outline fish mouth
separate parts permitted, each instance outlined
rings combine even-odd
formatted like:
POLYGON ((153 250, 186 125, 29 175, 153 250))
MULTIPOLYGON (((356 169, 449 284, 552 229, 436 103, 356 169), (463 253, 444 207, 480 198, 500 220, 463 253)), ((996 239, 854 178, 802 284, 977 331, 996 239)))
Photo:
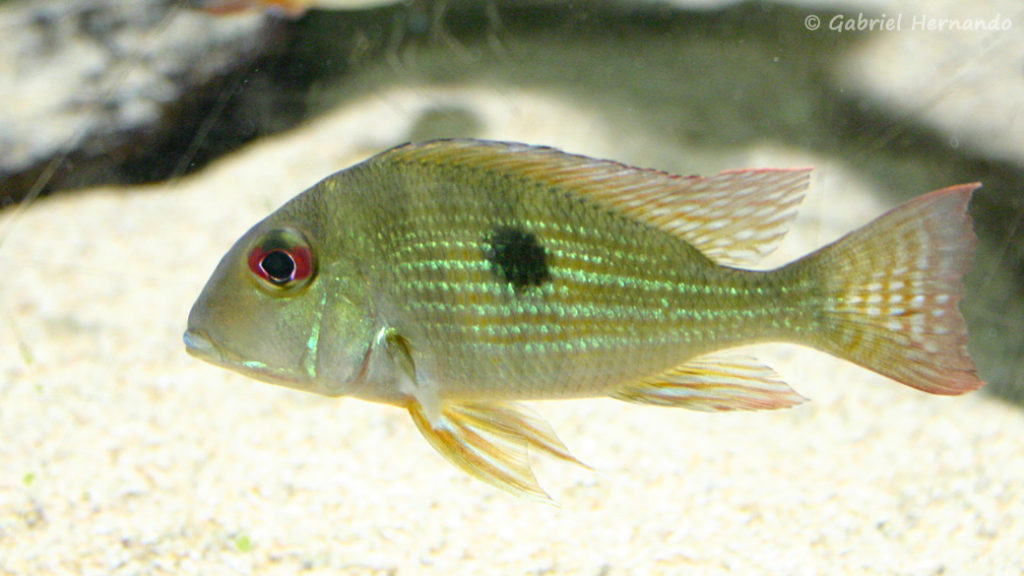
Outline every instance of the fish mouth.
POLYGON ((231 350, 216 344, 205 331, 197 329, 187 329, 183 335, 183 340, 188 354, 213 365, 228 369, 271 384, 297 387, 296 384, 303 384, 304 380, 296 376, 271 370, 262 362, 248 360, 231 350))
POLYGON ((202 360, 218 363, 222 362, 222 355, 220 351, 209 337, 203 331, 189 329, 184 333, 183 338, 187 353, 202 360))
POLYGON ((188 354, 211 364, 238 371, 244 368, 250 371, 264 367, 257 363, 245 361, 242 357, 223 347, 216 344, 205 331, 196 329, 187 329, 183 336, 183 340, 188 354))

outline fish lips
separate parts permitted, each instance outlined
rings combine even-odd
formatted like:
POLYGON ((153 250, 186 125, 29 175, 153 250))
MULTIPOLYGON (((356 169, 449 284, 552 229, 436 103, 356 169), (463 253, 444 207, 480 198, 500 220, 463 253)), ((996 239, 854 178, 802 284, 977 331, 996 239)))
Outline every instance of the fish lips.
POLYGON ((357 393, 366 383, 366 377, 371 357, 372 348, 368 349, 356 370, 354 379, 341 385, 331 385, 327 383, 310 381, 297 374, 286 374, 270 370, 266 365, 258 361, 246 360, 240 355, 219 345, 202 330, 191 328, 184 331, 183 340, 188 354, 206 362, 271 384, 312 392, 332 397, 357 393))
POLYGON ((239 359, 235 358, 233 364, 227 357, 223 350, 218 347, 203 331, 194 329, 187 329, 182 337, 186 348, 186 352, 192 356, 215 365, 226 366, 241 363, 239 359))
POLYGON ((282 379, 280 375, 272 374, 263 363, 247 360, 241 356, 219 345, 203 331, 198 329, 189 329, 183 334, 183 339, 187 353, 208 363, 251 376, 255 378, 273 383, 279 383, 282 379))

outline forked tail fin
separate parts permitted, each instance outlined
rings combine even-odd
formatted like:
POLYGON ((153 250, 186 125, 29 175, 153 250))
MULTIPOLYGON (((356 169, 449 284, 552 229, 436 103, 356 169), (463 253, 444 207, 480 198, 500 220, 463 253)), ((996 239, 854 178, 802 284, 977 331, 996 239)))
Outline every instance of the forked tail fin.
POLYGON ((983 386, 968 352, 966 326, 957 305, 963 294, 962 278, 970 265, 976 240, 967 211, 972 192, 981 185, 973 182, 942 189, 917 197, 868 224, 792 265, 813 267, 813 273, 823 278, 823 318, 807 343, 925 392, 949 395, 960 394, 983 386))

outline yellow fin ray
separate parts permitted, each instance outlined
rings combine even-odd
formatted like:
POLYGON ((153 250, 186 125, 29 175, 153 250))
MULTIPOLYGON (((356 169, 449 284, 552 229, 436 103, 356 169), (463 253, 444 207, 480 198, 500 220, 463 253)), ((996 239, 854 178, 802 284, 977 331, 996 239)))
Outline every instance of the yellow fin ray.
POLYGON ((658 375, 628 385, 611 394, 614 398, 636 403, 681 407, 702 411, 755 410, 785 408, 804 403, 806 399, 780 380, 775 372, 755 359, 747 356, 731 354, 711 354, 692 359, 683 364, 658 375))
POLYGON ((521 404, 509 402, 448 402, 441 403, 440 415, 432 421, 418 403, 410 404, 409 410, 418 429, 433 447, 450 461, 472 476, 517 495, 525 495, 550 502, 550 497, 539 485, 529 463, 529 448, 533 448, 558 458, 585 466, 571 454, 547 423, 539 416, 521 404))
POLYGON ((484 169, 506 171, 510 174, 566 190, 601 203, 618 212, 667 232, 687 242, 719 264, 734 266, 753 264, 775 249, 786 232, 809 184, 810 169, 756 169, 727 171, 711 177, 679 176, 656 170, 631 167, 617 162, 570 154, 552 148, 513 143, 468 140, 441 140, 403 145, 380 156, 375 161, 398 161, 457 164, 484 169))

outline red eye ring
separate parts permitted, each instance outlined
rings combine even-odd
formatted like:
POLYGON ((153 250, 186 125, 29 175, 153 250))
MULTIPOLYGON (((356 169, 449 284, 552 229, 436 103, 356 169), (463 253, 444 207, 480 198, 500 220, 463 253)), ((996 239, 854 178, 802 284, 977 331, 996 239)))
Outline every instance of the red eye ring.
POLYGON ((248 257, 248 265, 251 272, 269 285, 278 288, 293 288, 303 284, 311 278, 314 272, 313 256, 309 247, 303 243, 295 242, 281 234, 273 234, 263 242, 253 248, 248 257))

